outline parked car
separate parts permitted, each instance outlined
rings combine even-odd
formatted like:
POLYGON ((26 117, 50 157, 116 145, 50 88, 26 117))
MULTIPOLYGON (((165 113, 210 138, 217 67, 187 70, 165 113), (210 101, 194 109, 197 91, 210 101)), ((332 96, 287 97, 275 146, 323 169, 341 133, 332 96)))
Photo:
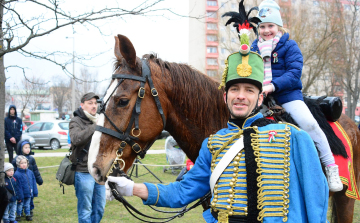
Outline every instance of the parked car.
POLYGON ((36 122, 36 123, 28 127, 24 132, 25 135, 29 135, 35 139, 36 146, 40 149, 44 149, 42 148, 51 146, 51 149, 55 150, 67 145, 67 141, 69 128, 69 121, 61 120, 55 120, 51 121, 41 122, 36 122))
MULTIPOLYGON (((22 134, 20 141, 25 140, 29 141, 31 145, 31 149, 34 149, 36 145, 35 139, 29 135, 27 134, 22 134)), ((5 151, 7 151, 6 147, 5 146, 5 151)), ((4 144, 6 144, 5 141, 4 139, 4 144)))

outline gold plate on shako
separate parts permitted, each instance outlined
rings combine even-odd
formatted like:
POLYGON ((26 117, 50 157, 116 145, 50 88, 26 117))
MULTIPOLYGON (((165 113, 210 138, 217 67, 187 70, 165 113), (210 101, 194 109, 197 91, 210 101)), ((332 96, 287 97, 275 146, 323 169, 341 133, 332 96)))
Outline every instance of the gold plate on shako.
POLYGON ((242 77, 247 77, 251 75, 252 73, 252 68, 248 63, 249 56, 243 56, 242 59, 242 63, 237 66, 237 74, 242 77))

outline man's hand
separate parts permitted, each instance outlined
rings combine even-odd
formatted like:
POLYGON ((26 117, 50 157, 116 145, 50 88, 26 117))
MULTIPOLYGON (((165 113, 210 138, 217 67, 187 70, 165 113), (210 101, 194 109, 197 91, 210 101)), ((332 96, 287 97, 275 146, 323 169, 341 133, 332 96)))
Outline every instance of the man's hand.
POLYGON ((16 140, 13 136, 11 139, 10 137, 10 142, 14 143, 15 144, 16 144, 16 140))
POLYGON ((115 186, 118 192, 123 196, 132 196, 133 194, 134 182, 124 177, 114 177, 110 176, 109 175, 108 180, 105 184, 106 192, 106 199, 110 201, 114 199, 110 188, 108 184, 109 181, 115 183, 115 186))

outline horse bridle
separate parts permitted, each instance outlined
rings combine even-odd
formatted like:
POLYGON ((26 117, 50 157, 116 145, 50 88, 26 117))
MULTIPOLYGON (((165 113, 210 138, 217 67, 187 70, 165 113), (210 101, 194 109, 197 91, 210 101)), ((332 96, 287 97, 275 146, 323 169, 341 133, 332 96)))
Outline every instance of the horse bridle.
POLYGON ((113 74, 111 79, 120 79, 110 96, 105 100, 107 101, 101 103, 100 110, 100 114, 103 114, 116 131, 102 126, 97 125, 94 131, 98 131, 114 137, 122 141, 119 146, 119 148, 116 153, 116 157, 111 166, 106 176, 107 177, 112 173, 114 168, 120 169, 122 171, 125 166, 125 161, 121 158, 123 154, 123 150, 128 143, 134 151, 141 159, 145 157, 147 151, 151 146, 151 144, 147 145, 144 149, 141 149, 140 145, 134 141, 137 140, 141 133, 139 126, 139 116, 141 112, 141 102, 145 95, 145 84, 147 80, 151 90, 151 94, 155 101, 155 103, 162 118, 163 124, 163 129, 165 128, 166 122, 165 116, 158 95, 158 93, 155 87, 151 78, 151 72, 146 60, 142 58, 142 76, 136 76, 128 74, 113 74), (106 106, 109 100, 114 93, 120 85, 125 79, 134 80, 140 82, 140 86, 138 92, 138 96, 135 103, 130 121, 125 131, 123 133, 105 113, 106 106), (134 135, 136 131, 138 134, 134 135), (134 129, 132 127, 134 123, 134 129))

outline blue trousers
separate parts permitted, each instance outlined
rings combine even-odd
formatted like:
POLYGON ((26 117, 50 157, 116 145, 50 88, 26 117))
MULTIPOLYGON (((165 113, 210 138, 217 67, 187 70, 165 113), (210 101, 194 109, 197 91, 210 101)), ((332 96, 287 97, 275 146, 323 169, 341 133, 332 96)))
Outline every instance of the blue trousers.
POLYGON ((17 206, 17 202, 16 200, 12 202, 9 202, 6 208, 3 216, 3 220, 4 222, 11 221, 15 221, 17 206))
POLYGON ((105 186, 100 184, 96 183, 93 177, 89 173, 75 172, 75 188, 76 194, 78 201, 77 205, 78 219, 78 223, 99 223, 101 220, 103 215, 106 202, 105 190, 105 186))
POLYGON ((23 198, 25 199, 21 201, 23 202, 17 204, 17 213, 20 217, 22 213, 23 208, 24 209, 25 215, 28 216, 30 215, 30 203, 31 199, 30 197, 28 198, 23 198))

